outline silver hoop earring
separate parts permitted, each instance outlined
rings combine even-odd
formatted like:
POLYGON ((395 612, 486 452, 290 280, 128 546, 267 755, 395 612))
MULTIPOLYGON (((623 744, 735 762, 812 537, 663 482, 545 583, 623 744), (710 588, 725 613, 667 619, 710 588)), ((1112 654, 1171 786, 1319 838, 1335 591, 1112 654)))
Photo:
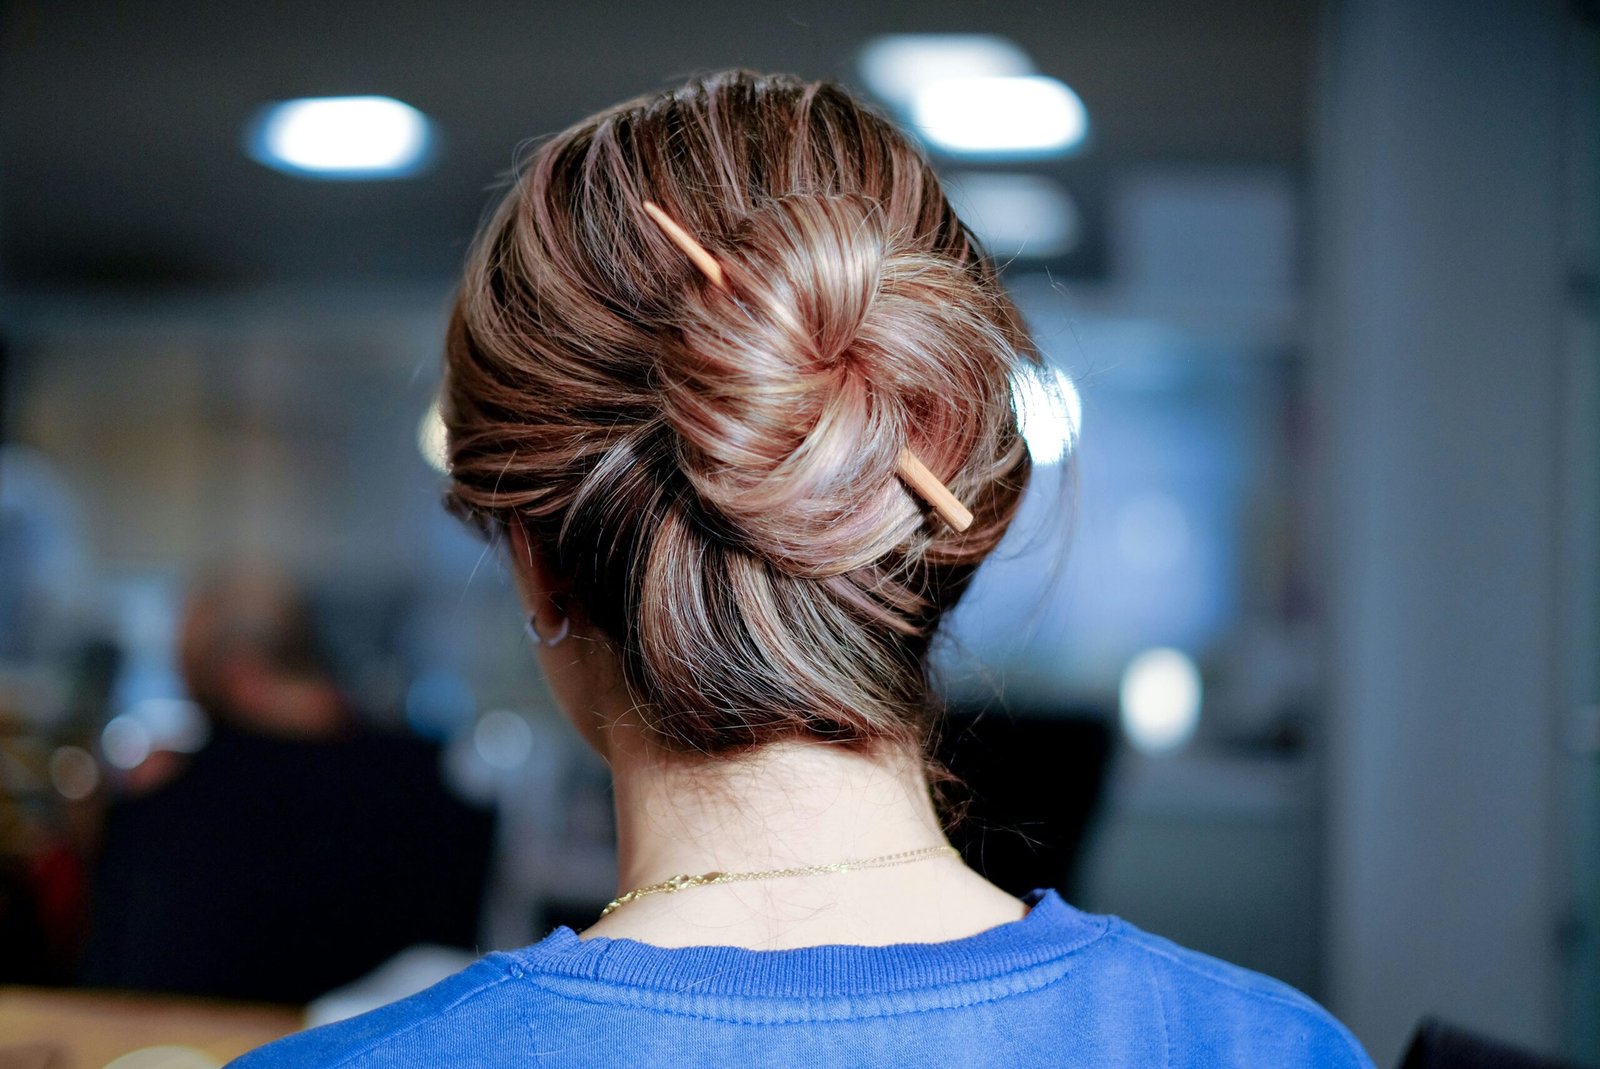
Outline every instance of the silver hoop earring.
POLYGON ((563 615, 559 627, 554 635, 546 637, 539 632, 536 614, 531 614, 528 618, 525 630, 530 640, 548 648, 556 647, 568 637, 570 632, 570 617, 563 615))

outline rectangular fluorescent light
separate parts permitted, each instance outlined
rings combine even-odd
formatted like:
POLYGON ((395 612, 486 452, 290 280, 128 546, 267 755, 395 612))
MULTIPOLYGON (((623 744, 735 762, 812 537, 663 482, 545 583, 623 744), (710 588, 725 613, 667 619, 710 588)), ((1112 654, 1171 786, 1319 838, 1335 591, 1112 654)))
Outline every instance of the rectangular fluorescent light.
POLYGON ((430 121, 418 109, 385 95, 294 99, 270 106, 257 117, 248 134, 248 148, 252 158, 279 171, 308 177, 358 179, 400 178, 416 173, 425 164, 431 141, 430 121))
POLYGON ((950 155, 997 159, 1037 158, 1064 155, 1081 145, 1088 131, 1088 117, 1081 99, 1066 85, 1053 77, 1023 76, 946 78, 928 83, 917 90, 910 106, 909 123, 933 148, 950 155))

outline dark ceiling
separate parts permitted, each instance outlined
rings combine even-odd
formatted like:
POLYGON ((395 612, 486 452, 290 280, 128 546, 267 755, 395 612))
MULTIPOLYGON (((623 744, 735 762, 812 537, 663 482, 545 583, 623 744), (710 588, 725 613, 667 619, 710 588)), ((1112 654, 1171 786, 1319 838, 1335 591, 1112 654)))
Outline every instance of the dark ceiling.
POLYGON ((733 65, 853 79, 853 58, 862 41, 885 32, 984 31, 1021 42, 1041 69, 1072 84, 1089 108, 1095 138, 1088 152, 1052 167, 1071 185, 1141 161, 1303 161, 1316 8, 1309 0, 1092 0, 1010 3, 813 0, 775 4, 716 0, 639 4, 288 0, 280 3, 25 1, 6 5, 0 67, 0 272, 11 290, 302 284, 353 279, 440 279, 454 270, 494 182, 510 165, 516 145, 629 95, 672 84, 689 73, 733 65), (250 161, 241 151, 242 128, 260 104, 285 97, 383 92, 429 113, 443 138, 435 167, 421 177, 391 182, 318 182, 284 176, 250 161))

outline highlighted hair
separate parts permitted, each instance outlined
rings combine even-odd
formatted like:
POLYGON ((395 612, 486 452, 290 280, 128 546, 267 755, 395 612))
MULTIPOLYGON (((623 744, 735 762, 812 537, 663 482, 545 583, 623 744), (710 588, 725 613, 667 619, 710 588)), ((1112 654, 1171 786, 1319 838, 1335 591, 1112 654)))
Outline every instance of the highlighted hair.
POLYGON ((646 723, 672 747, 718 754, 788 737, 925 746, 932 721, 925 658, 934 630, 1013 520, 1030 468, 1009 389, 1014 372, 1039 359, 1014 307, 922 157, 893 125, 833 85, 730 71, 605 111, 541 145, 472 250, 447 339, 446 406, 454 498, 476 514, 521 523, 567 581, 586 618, 613 641, 646 723), (895 475, 901 447, 911 448, 976 517, 961 533, 938 521, 895 475), (714 289, 641 209, 653 200, 706 246, 725 272, 735 301, 714 289))

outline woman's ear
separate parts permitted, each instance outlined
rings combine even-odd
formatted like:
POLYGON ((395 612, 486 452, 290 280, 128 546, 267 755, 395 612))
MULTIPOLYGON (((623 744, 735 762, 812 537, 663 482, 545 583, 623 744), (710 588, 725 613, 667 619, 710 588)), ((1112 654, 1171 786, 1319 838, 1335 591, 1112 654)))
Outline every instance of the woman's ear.
POLYGON ((560 626, 566 615, 564 607, 564 586, 551 569, 545 553, 528 535, 520 520, 513 517, 507 525, 509 536, 513 577, 525 611, 535 622, 538 629, 553 631, 560 626))

